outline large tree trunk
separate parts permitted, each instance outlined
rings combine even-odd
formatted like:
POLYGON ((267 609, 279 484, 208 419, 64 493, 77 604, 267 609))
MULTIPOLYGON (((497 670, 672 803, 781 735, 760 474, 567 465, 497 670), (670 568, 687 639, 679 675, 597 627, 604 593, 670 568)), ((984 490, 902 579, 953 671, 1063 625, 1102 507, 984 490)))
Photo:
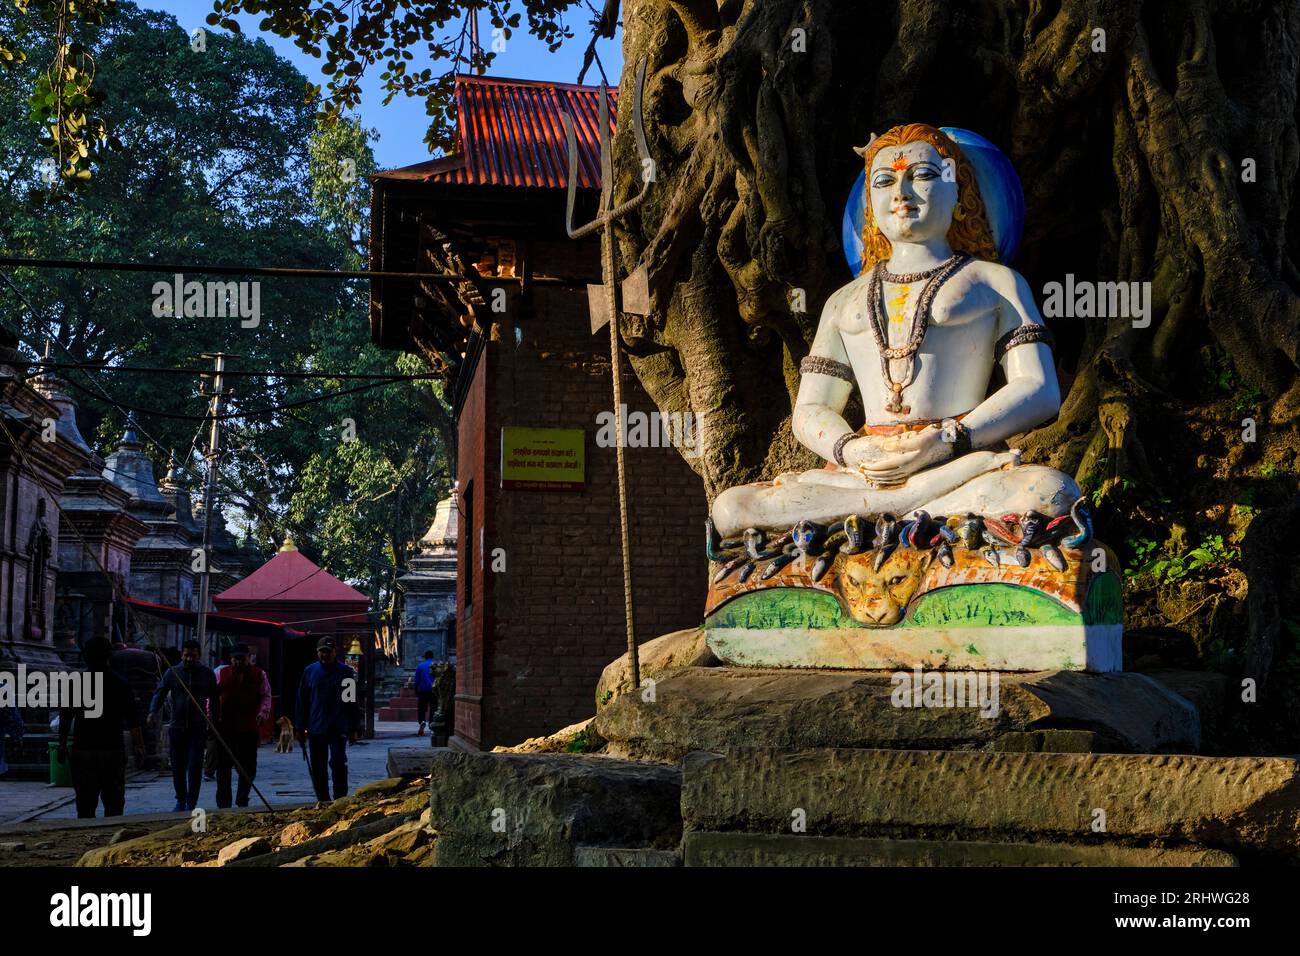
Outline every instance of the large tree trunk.
MULTIPOLYGON (((1295 4, 1225 0, 872 0, 637 0, 624 6, 626 68, 619 102, 631 105, 635 63, 647 57, 646 128, 658 175, 649 201, 620 236, 620 273, 649 266, 652 315, 626 317, 625 340, 635 372, 661 409, 702 415, 707 452, 692 461, 711 498, 726 487, 816 463, 791 437, 790 416, 798 375, 826 296, 851 278, 839 247, 840 216, 860 162, 851 149, 901 121, 961 126, 983 134, 1006 149, 1025 184, 1028 225, 1014 266, 1037 289, 1065 278, 1153 282, 1153 321, 1140 330, 1127 318, 1053 320, 1065 403, 1057 419, 1016 442, 1030 459, 1073 473, 1101 504, 1102 529, 1120 549, 1134 533, 1190 547, 1215 530, 1234 543, 1245 530, 1237 503, 1251 487, 1251 507, 1282 506, 1296 495, 1296 422, 1300 414, 1300 305, 1291 201, 1300 157, 1296 111, 1300 10, 1295 4), (1245 417, 1258 419, 1256 441, 1241 440, 1245 417), (790 307, 800 289, 807 311, 790 307)), ((618 116, 619 200, 639 188, 629 109, 618 116)), ((1262 680, 1274 655, 1260 653, 1257 634, 1250 664, 1262 680)), ((1272 613, 1266 643, 1276 646, 1286 627, 1272 613)), ((1220 636, 1191 628, 1202 645, 1220 636)))

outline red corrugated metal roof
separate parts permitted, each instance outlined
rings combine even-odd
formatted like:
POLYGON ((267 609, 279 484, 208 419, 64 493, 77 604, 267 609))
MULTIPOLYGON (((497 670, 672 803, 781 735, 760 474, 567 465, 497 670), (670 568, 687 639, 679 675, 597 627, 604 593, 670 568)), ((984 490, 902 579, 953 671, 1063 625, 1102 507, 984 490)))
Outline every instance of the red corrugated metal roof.
POLYGON ((364 609, 370 601, 366 596, 329 574, 296 550, 281 550, 268 562, 248 576, 213 598, 222 613, 261 604, 312 602, 324 604, 356 605, 364 609))
MULTIPOLYGON (((460 75, 455 80, 459 149, 456 154, 378 174, 378 178, 415 180, 462 185, 495 185, 534 188, 566 188, 568 163, 562 116, 566 112, 573 118, 579 158, 578 175, 580 189, 600 189, 599 132, 599 87, 494 77, 460 75)), ((614 125, 617 89, 609 90, 611 133, 614 125)))

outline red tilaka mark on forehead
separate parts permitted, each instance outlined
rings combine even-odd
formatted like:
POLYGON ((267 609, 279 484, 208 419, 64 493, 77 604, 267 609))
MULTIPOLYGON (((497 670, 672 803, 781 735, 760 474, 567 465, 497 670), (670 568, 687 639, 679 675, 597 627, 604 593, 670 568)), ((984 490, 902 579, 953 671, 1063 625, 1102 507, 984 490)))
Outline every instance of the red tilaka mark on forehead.
POLYGON ((897 153, 892 164, 892 169, 896 171, 901 171, 906 170, 908 164, 906 159, 902 153, 897 153))

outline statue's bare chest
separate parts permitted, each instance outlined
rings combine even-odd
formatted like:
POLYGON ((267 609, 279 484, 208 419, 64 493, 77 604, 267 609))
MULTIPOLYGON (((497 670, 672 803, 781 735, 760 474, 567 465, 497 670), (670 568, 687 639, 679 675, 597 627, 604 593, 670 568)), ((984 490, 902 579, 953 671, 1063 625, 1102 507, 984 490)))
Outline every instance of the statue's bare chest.
MULTIPOLYGON (((962 331, 969 333, 991 332, 996 323, 998 300, 968 267, 947 280, 927 297, 924 282, 904 284, 882 283, 876 310, 888 347, 904 346, 913 336, 920 334, 928 337, 932 331, 937 339, 948 338, 944 333, 962 326, 976 326, 962 331)), ((863 337, 874 342, 870 283, 864 278, 857 281, 840 306, 836 318, 837 326, 845 339, 863 337)))

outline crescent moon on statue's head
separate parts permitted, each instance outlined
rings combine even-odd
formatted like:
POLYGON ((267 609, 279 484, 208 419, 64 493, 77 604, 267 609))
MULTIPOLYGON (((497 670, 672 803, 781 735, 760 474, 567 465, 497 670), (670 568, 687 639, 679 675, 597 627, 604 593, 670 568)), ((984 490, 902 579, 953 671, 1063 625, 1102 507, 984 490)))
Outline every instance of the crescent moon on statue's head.
POLYGON ((870 137, 866 145, 859 147, 853 147, 853 151, 862 158, 865 159, 871 144, 879 135, 873 132, 870 137))

